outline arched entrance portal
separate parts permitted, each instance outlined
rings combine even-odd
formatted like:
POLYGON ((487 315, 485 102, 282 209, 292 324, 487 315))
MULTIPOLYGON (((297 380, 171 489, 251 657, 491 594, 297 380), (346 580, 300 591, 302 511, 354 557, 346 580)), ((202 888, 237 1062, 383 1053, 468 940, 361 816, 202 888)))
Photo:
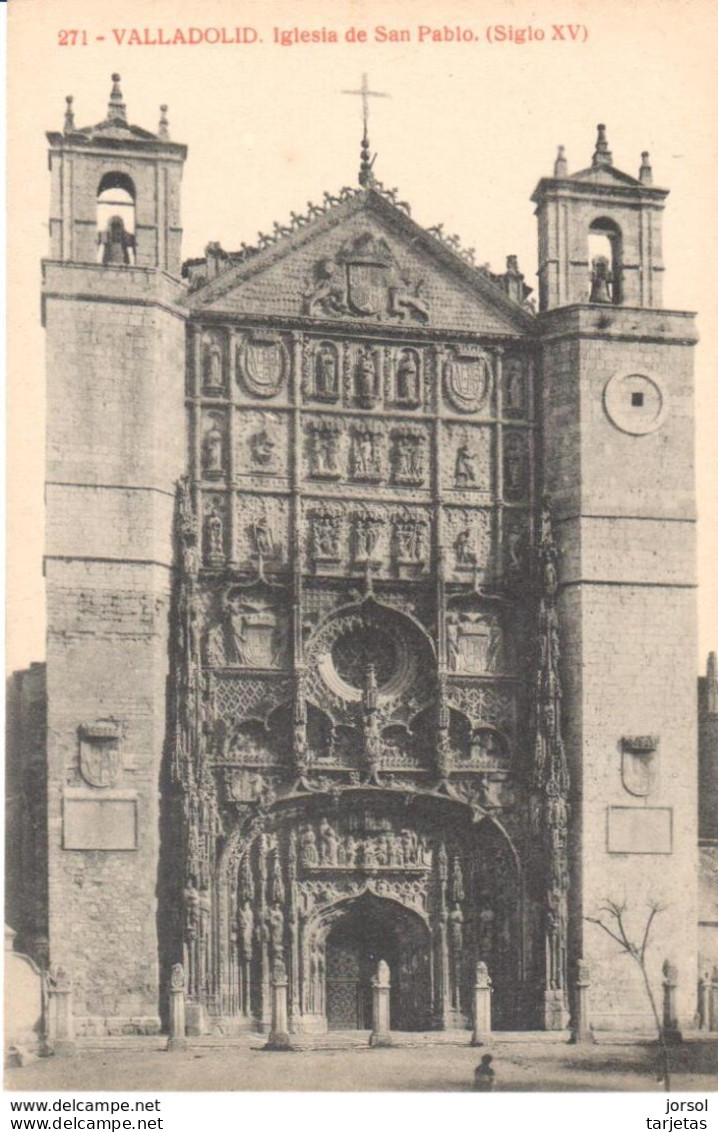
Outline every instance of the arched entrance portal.
POLYGON ((326 1005, 327 1025, 330 1030, 369 1029, 372 1024, 372 995, 371 980, 381 959, 388 963, 391 974, 390 1008, 392 1030, 427 1030, 430 1025, 431 984, 430 969, 430 941, 428 928, 419 916, 393 901, 368 894, 347 902, 345 910, 333 924, 326 938, 326 1005))

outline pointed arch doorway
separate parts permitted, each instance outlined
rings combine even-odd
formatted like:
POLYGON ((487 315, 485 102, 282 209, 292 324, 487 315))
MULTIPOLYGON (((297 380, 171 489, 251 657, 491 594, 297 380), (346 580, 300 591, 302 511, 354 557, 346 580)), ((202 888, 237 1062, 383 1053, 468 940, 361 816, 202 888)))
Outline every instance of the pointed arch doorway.
POLYGON ((429 929, 420 916, 392 900, 367 893, 347 902, 345 908, 333 923, 326 937, 326 1013, 328 1030, 370 1029, 372 1024, 372 979, 382 958, 388 963, 391 975, 390 1009, 392 1030, 429 1030, 431 1010, 431 950, 429 929))

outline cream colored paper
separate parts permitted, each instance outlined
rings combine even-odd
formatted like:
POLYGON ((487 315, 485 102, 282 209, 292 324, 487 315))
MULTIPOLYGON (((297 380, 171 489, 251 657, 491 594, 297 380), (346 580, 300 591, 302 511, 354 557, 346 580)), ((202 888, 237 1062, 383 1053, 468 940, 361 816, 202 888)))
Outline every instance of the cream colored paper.
POLYGON ((210 239, 232 249, 341 185, 356 183, 361 127, 361 101, 340 92, 358 87, 365 71, 373 88, 392 97, 370 99, 370 134, 380 180, 399 189, 421 225, 442 224, 499 271, 508 253, 516 253, 530 284, 536 268, 535 226, 529 197, 539 176, 550 174, 557 144, 565 144, 571 170, 589 163, 597 121, 606 122, 616 166, 636 174, 643 149, 652 154, 655 184, 671 188, 665 218, 666 308, 698 310, 701 343, 697 351, 700 667, 718 640, 718 476, 716 470, 718 395, 714 358, 718 355, 718 215, 715 166, 717 129, 714 46, 718 22, 715 6, 702 1, 648 0, 629 5, 617 0, 541 4, 453 0, 441 5, 397 0, 347 3, 123 0, 11 0, 9 114, 9 459, 8 662, 11 670, 43 657, 43 336, 39 321, 40 258, 47 254, 48 180, 44 130, 61 128, 65 94, 73 94, 78 126, 103 118, 112 70, 120 72, 130 121, 155 131, 161 102, 168 102, 171 136, 190 145, 183 190, 184 256, 199 256, 210 239), (194 29, 202 44, 148 45, 194 29), (321 41, 282 46, 274 40, 283 33, 295 42, 303 31, 321 41), (487 28, 503 25, 503 41, 487 42, 487 28), (222 35, 258 42, 207 43, 222 35))

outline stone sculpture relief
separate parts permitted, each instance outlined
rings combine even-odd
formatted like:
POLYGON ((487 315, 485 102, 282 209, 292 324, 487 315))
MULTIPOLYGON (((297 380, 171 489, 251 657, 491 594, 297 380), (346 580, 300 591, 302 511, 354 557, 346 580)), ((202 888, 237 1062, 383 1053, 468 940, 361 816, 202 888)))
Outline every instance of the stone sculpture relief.
POLYGON ((323 258, 316 263, 303 295, 305 314, 322 314, 335 317, 356 317, 378 320, 408 320, 427 322, 429 315, 428 306, 421 296, 421 282, 414 282, 406 278, 399 270, 392 251, 386 240, 367 230, 348 240, 339 248, 335 256, 323 258))

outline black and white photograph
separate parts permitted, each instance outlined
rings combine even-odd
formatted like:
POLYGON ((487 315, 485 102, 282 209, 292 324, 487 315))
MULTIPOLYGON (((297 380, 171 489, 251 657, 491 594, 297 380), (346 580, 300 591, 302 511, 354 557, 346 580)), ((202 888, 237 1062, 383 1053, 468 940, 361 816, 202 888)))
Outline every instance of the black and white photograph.
POLYGON ((505 0, 311 2, 10 0, 9 35, 7 750, 5 884, 5 1085, 11 1092, 490 1092, 649 1093, 634 1127, 707 1128, 718 1071, 718 388, 718 217, 713 43, 718 17, 705 2, 515 4, 505 0), (693 1108, 671 1108, 671 1093, 691 1095, 693 1108))

